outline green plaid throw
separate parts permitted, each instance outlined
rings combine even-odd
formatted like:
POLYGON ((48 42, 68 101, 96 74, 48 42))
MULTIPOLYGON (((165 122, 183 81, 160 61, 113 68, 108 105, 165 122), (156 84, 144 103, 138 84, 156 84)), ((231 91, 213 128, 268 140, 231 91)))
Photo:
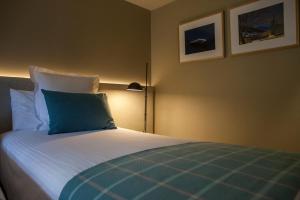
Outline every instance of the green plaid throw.
POLYGON ((290 200, 294 200, 300 188, 300 154, 296 154, 242 147, 233 145, 200 142, 198 143, 190 143, 148 150, 129 155, 100 164, 84 171, 76 176, 66 184, 60 196, 59 200, 87 200, 91 199, 98 200, 123 200, 127 199, 134 200, 177 200, 188 199, 193 200, 197 199, 208 200, 255 200, 259 199, 266 200, 275 199, 290 200))

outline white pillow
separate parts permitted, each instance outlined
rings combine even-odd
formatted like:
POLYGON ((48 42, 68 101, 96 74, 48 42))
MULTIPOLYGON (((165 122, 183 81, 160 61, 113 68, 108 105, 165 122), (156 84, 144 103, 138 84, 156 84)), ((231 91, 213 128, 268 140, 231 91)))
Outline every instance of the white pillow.
POLYGON ((38 127, 41 122, 39 120, 36 116, 35 110, 34 99, 34 92, 30 91, 26 91, 10 89, 12 115, 12 117, 13 131, 22 130, 34 130, 34 131, 38 130, 38 127))
POLYGON ((34 100, 35 98, 35 107, 37 116, 41 122, 41 126, 40 126, 39 130, 49 130, 49 116, 48 111, 44 97, 41 91, 41 89, 64 92, 83 93, 96 93, 99 88, 99 78, 97 75, 93 76, 87 76, 72 74, 59 73, 54 71, 39 67, 31 66, 30 69, 30 76, 35 85, 35 89, 34 91, 35 95, 34 100))

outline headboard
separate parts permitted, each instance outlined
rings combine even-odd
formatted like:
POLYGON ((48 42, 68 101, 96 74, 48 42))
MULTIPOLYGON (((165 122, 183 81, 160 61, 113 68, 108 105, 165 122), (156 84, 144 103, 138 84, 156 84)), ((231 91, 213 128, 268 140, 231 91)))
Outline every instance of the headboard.
MULTIPOLYGON (((129 92, 125 90, 128 85, 116 84, 101 83, 100 88, 101 92, 105 92, 107 94, 113 117, 117 125, 121 127, 143 131, 144 102, 144 96, 143 92, 129 92)), ((26 78, 4 77, 0 76, 0 134, 8 131, 12 129, 10 98, 10 88, 21 90, 33 90, 34 86, 30 79, 26 78)), ((153 106, 154 90, 151 86, 148 91, 148 117, 147 130, 152 133, 154 129, 153 124, 153 106)))

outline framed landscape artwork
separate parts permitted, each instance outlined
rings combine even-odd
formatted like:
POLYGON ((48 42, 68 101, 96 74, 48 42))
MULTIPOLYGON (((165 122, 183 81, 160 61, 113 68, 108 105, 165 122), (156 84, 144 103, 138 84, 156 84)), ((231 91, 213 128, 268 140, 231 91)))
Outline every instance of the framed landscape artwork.
POLYGON ((179 25, 179 29, 180 61, 181 63, 186 62, 199 60, 203 60, 216 58, 220 58, 224 57, 224 31, 223 16, 223 12, 215 14, 196 20, 183 24, 179 25))
POLYGON ((298 35, 298 13, 297 0, 258 0, 230 10, 230 20, 231 42, 231 54, 233 55, 278 48, 297 45, 299 44, 298 35))

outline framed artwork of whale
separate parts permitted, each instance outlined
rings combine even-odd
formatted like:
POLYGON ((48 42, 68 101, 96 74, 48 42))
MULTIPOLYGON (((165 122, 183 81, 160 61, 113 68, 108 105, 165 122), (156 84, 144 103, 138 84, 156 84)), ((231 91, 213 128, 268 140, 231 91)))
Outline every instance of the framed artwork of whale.
POLYGON ((224 20, 223 15, 224 17, 223 11, 215 14, 208 16, 189 22, 179 25, 179 45, 180 63, 201 60, 213 59, 218 58, 224 58, 224 20))

